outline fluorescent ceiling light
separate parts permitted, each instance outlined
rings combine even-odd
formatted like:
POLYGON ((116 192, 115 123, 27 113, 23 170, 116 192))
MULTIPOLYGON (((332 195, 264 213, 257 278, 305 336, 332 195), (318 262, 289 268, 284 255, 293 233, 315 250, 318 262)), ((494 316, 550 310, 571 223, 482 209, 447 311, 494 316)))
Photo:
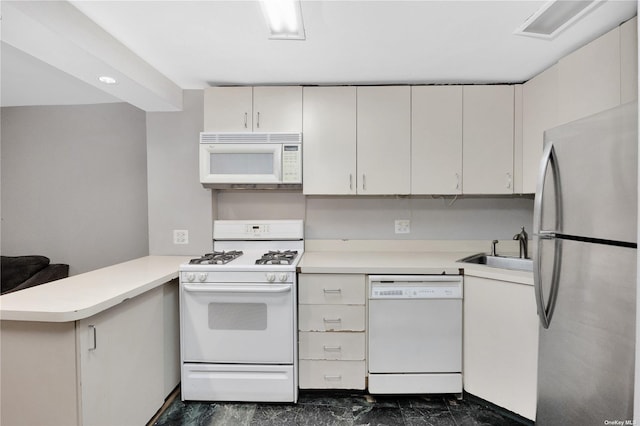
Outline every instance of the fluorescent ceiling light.
POLYGON ((282 39, 305 40, 305 34, 302 19, 300 0, 262 0, 261 3, 263 10, 269 29, 270 34, 269 39, 282 39))
POLYGON ((105 84, 111 85, 117 83, 117 80, 114 78, 109 76, 103 75, 98 77, 99 81, 105 84))
POLYGON ((548 39, 552 39, 602 3, 605 0, 551 0, 545 4, 537 11, 526 20, 524 24, 515 31, 515 34, 548 39))

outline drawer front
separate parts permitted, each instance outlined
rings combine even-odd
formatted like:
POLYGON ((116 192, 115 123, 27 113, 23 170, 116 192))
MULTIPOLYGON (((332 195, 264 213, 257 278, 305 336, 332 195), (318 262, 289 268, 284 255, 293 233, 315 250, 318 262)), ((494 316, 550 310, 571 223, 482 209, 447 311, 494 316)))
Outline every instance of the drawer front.
POLYGON ((366 288, 364 275, 330 274, 299 274, 299 303, 304 304, 365 304, 365 296, 366 288))
POLYGON ((365 331, 365 307, 361 305, 299 305, 299 331, 365 331))
POLYGON ((318 360, 365 360, 365 333, 361 332, 299 332, 299 359, 318 360))
POLYGON ((366 372, 365 361, 330 361, 300 360, 299 365, 299 387, 302 389, 357 389, 361 390, 365 389, 365 376, 366 372))

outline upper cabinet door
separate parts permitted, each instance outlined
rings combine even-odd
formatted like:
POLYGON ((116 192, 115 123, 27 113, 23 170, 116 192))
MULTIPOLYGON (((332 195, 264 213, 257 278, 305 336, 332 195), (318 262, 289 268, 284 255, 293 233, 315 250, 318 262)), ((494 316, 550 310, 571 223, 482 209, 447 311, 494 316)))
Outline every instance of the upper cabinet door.
POLYGON ((265 87, 253 87, 253 131, 258 132, 302 132, 302 86, 265 86, 265 87))
POLYGON ((527 82, 523 86, 523 132, 522 167, 523 193, 535 193, 540 160, 542 155, 544 140, 544 131, 558 125, 558 107, 557 103, 558 83, 558 66, 556 64, 527 82))
POLYGON ((303 165, 303 194, 356 194, 356 87, 344 87, 305 87, 303 94, 303 165))
POLYGON ((302 86, 285 86, 251 87, 243 86, 241 87, 212 87, 204 90, 204 131, 224 132, 302 132, 302 86))
POLYGON ((251 87, 212 87, 204 89, 204 132, 252 132, 252 102, 253 96, 251 87))
POLYGON ((623 104, 638 99, 638 48, 637 25, 637 17, 634 18, 624 23, 620 27, 621 65, 621 103, 623 104))
POLYGON ((463 162, 464 194, 513 194, 514 117, 514 91, 513 86, 505 85, 489 85, 485 86, 463 86, 463 162))
POLYGON ((621 79, 620 56, 620 27, 616 28, 560 60, 559 65, 559 102, 558 107, 559 123, 565 123, 620 105, 620 83, 621 79))
POLYGON ((462 194, 462 113, 463 93, 462 86, 414 86, 411 90, 412 95, 411 124, 411 194, 462 194))
POLYGON ((410 140, 411 94, 409 86, 365 86, 357 88, 357 185, 359 194, 379 195, 384 194, 410 194, 410 169, 410 140))

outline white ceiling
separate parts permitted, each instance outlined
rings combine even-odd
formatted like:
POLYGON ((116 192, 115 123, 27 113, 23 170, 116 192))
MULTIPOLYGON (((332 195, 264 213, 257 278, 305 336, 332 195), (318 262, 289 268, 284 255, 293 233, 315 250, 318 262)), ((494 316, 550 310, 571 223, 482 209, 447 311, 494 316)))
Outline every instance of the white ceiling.
POLYGON ((4 0, 2 4, 2 106, 91 103, 127 101, 145 110, 175 110, 181 108, 181 89, 201 89, 209 85, 312 84, 499 83, 524 82, 562 57, 635 15, 637 0, 607 0, 552 41, 514 35, 514 31, 546 1, 394 1, 322 1, 302 0, 302 11, 307 40, 269 40, 258 1, 119 1, 13 2, 4 0), (106 73, 118 76, 119 84, 107 87, 97 82, 97 76, 106 73))

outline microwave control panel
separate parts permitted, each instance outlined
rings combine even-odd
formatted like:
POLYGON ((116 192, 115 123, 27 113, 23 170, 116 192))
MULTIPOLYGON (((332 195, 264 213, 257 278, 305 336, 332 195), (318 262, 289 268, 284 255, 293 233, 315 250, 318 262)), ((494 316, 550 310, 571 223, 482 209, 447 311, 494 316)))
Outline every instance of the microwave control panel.
POLYGON ((283 145, 282 158, 282 179, 283 183, 301 183, 302 179, 302 173, 301 166, 302 162, 301 151, 301 145, 297 144, 293 145, 283 145))

